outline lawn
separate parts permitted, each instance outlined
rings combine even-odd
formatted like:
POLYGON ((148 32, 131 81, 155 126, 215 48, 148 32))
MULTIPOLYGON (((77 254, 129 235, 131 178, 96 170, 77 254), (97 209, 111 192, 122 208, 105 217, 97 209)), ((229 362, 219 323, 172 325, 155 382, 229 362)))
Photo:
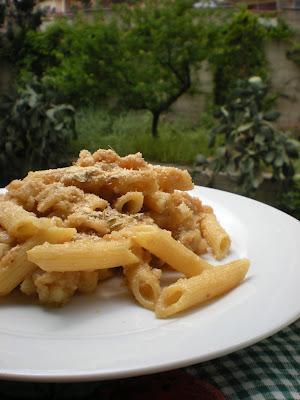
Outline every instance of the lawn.
POLYGON ((129 153, 142 152, 145 160, 169 163, 192 164, 197 154, 201 153, 205 155, 211 154, 212 150, 208 148, 208 137, 207 116, 203 116, 199 123, 194 123, 181 119, 171 122, 163 117, 159 127, 159 137, 155 139, 150 134, 151 117, 150 113, 142 112, 111 113, 101 109, 85 108, 80 111, 77 116, 76 125, 78 133, 78 139, 72 143, 72 154, 76 154, 83 148, 93 151, 99 148, 112 148, 120 154, 124 155, 129 153))

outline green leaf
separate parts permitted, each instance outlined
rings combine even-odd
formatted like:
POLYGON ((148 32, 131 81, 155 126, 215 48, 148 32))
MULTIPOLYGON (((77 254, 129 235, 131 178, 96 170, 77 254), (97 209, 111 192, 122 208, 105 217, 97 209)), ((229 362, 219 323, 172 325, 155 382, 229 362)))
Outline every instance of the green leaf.
POLYGON ((237 128, 237 132, 240 133, 245 132, 249 130, 253 127, 253 122, 249 122, 249 123, 244 124, 240 126, 237 128))
POLYGON ((282 155, 278 155, 275 160, 274 163, 275 166, 278 167, 282 167, 284 163, 284 160, 282 155))
POLYGON ((279 118, 280 114, 279 112, 275 111, 272 111, 265 113, 263 116, 264 119, 268 121, 275 121, 279 118))
POLYGON ((299 156, 299 146, 300 148, 299 142, 295 141, 297 140, 289 139, 286 143, 285 145, 286 151, 289 156, 293 158, 298 158, 299 156))
POLYGON ((275 153, 274 151, 270 151, 266 154, 265 159, 266 163, 270 164, 274 159, 275 157, 275 153))
POLYGON ((205 156, 201 154, 199 154, 196 156, 195 163, 196 161, 196 165, 202 165, 206 164, 207 160, 205 156))

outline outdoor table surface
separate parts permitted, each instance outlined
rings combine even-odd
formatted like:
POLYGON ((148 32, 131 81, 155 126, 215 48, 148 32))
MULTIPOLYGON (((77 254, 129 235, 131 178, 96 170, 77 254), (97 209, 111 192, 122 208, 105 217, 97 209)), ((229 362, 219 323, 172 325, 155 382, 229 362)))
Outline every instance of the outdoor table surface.
POLYGON ((118 380, 80 383, 40 383, 0 381, 0 400, 23 399, 37 400, 80 399, 107 400, 127 399, 156 400, 183 400, 187 399, 208 400, 238 400, 242 399, 261 400, 300 400, 300 319, 294 323, 272 336, 260 342, 249 347, 220 358, 178 370, 145 376, 118 380))

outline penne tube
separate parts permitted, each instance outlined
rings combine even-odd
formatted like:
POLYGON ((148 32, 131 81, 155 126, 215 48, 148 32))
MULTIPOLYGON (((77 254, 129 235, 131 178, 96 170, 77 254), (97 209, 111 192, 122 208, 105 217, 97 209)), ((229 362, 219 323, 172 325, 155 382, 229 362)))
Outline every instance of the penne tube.
POLYGON ((203 270, 213 267, 208 262, 202 259, 178 241, 173 238, 172 237, 170 232, 161 229, 155 226, 147 225, 142 226, 139 225, 131 228, 133 236, 133 240, 141 246, 176 270, 183 273, 188 277, 189 277, 201 274, 203 270))
POLYGON ((27 259, 27 251, 44 242, 47 241, 54 243, 60 243, 73 238, 76 234, 76 230, 71 228, 63 228, 52 226, 51 228, 43 230, 35 237, 29 239, 23 243, 7 251, 0 262, 0 295, 5 295, 9 293, 23 281, 25 277, 33 272, 38 267, 34 264, 27 259))
POLYGON ((140 212, 143 206, 144 196, 142 192, 128 192, 117 199, 114 204, 114 207, 118 212, 123 213, 135 214, 140 212))
POLYGON ((187 278, 180 279, 173 284, 163 289, 156 305, 155 312, 157 317, 162 318, 171 316, 177 313, 203 303, 213 298, 222 295, 235 287, 244 279, 249 268, 249 260, 245 259, 240 259, 224 265, 207 270, 201 275, 186 279, 187 278))
POLYGON ((201 220, 200 225, 202 234, 211 248, 214 256, 218 260, 224 258, 227 254, 229 250, 231 243, 230 237, 227 233, 221 226, 218 221, 216 217, 213 213, 207 213, 201 220))
POLYGON ((38 218, 32 213, 25 210, 17 204, 11 201, 0 201, 0 224, 3 226, 10 236, 12 236, 20 240, 25 240, 30 237, 35 235, 38 231, 40 226, 39 218, 38 218))
POLYGON ((131 264, 138 262, 138 258, 130 251, 129 247, 130 241, 127 240, 113 241, 85 239, 75 241, 62 244, 53 244, 45 243, 28 251, 28 260, 36 264, 42 269, 46 271, 55 271, 62 272, 95 270, 107 268, 111 268, 131 264))
POLYGON ((155 305, 159 297, 161 291, 160 282, 161 270, 157 269, 152 269, 147 263, 137 265, 125 267, 124 272, 128 285, 128 286, 136 300, 144 307, 151 310, 155 310, 155 305))
POLYGON ((36 245, 40 243, 39 239, 29 239, 24 243, 16 246, 8 251, 0 261, 0 296, 6 295, 18 286, 24 279, 27 275, 32 273, 37 267, 36 265, 31 262, 27 260, 27 251, 36 245))
POLYGON ((99 271, 81 271, 79 277, 78 288, 79 292, 84 293, 89 293, 93 292, 96 288, 98 284, 99 276, 99 271))
POLYGON ((167 202, 170 197, 170 194, 164 192, 158 191, 154 193, 146 196, 145 195, 144 203, 146 207, 146 208, 159 214, 163 213, 166 209, 167 206, 167 202))
POLYGON ((71 241, 75 236, 77 232, 75 228, 70 228, 51 226, 51 227, 44 229, 42 229, 39 233, 39 237, 40 237, 45 241, 51 243, 62 243, 71 241))
POLYGON ((4 255, 10 248, 11 247, 7 244, 5 243, 1 243, 0 241, 0 260, 4 255))
POLYGON ((168 192, 172 193, 175 190, 191 190, 194 186, 191 177, 187 170, 182 170, 174 167, 160 166, 153 166, 153 170, 154 170, 157 176, 158 186, 159 184, 159 190, 163 192, 168 192))

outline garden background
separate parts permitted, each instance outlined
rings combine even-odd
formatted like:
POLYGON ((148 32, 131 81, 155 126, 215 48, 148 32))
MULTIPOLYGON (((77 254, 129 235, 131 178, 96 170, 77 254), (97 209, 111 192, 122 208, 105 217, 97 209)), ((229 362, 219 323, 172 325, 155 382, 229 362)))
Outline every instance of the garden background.
POLYGON ((102 3, 90 4, 89 0, 75 4, 68 16, 61 16, 41 8, 34 0, 1 0, 0 8, 0 182, 2 187, 12 179, 25 176, 30 169, 48 168, 66 165, 75 159, 80 149, 112 148, 122 155, 140 151, 148 161, 180 165, 189 169, 197 183, 232 191, 262 200, 278 207, 300 219, 299 147, 300 127, 300 32, 295 14, 278 11, 256 12, 243 5, 213 8, 204 3, 197 7, 191 0, 159 0, 132 1, 106 9, 102 3))

